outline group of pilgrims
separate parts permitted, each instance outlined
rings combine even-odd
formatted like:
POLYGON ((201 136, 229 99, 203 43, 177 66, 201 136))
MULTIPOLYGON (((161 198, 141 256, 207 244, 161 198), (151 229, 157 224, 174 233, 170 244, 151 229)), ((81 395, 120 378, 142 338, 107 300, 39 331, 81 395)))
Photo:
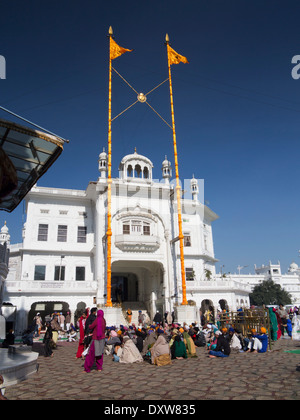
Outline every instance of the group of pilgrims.
POLYGON ((85 313, 80 317, 79 324, 79 343, 76 358, 85 360, 84 367, 84 372, 90 372, 95 361, 97 371, 102 370, 104 354, 109 355, 114 362, 123 363, 132 363, 145 361, 158 366, 162 366, 172 364, 172 359, 182 359, 190 357, 197 357, 196 350, 196 345, 205 345, 205 339, 200 344, 198 334, 200 331, 196 324, 188 325, 171 324, 153 321, 149 326, 146 322, 137 326, 134 323, 130 325, 110 326, 106 326, 103 311, 93 307, 90 314, 85 313))
POLYGON ((189 325, 187 323, 179 324, 175 322, 157 322, 157 317, 152 323, 148 323, 114 326, 107 326, 103 311, 93 307, 91 311, 87 311, 79 318, 79 334, 76 358, 84 361, 84 372, 90 373, 96 362, 96 370, 100 372, 103 368, 103 361, 104 355, 110 356, 113 362, 126 364, 138 362, 146 362, 158 366, 171 365, 174 359, 197 358, 196 347, 206 347, 208 357, 229 357, 231 350, 242 351, 266 351, 268 340, 265 329, 260 330, 260 334, 254 330, 252 340, 252 347, 248 347, 250 339, 247 344, 234 328, 219 328, 213 324, 198 325, 196 321, 189 325), (257 341, 261 344, 257 347, 253 344, 257 341))

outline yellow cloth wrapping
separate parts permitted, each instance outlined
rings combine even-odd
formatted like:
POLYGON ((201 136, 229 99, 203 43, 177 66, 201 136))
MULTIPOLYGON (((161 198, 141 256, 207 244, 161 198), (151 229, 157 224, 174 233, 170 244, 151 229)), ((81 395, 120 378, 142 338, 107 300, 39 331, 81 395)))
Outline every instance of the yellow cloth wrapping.
POLYGON ((172 364, 171 357, 169 354, 164 354, 159 356, 154 359, 154 364, 158 366, 163 366, 172 364))

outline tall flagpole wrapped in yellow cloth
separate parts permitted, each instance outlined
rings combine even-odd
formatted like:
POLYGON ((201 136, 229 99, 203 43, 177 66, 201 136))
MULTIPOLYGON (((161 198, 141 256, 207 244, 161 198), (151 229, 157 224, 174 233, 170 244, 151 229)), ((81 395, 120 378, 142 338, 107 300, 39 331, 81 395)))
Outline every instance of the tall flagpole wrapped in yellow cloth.
POLYGON ((177 197, 178 217, 179 235, 180 247, 181 274, 182 282, 182 305, 186 305, 188 304, 186 296, 186 278, 185 274, 184 253, 184 237, 182 229, 181 197, 181 190, 179 176, 178 163, 177 146, 175 124, 172 83, 171 74, 171 65, 174 64, 184 63, 188 63, 187 58, 179 54, 173 49, 169 46, 169 38, 168 33, 165 38, 167 47, 168 63, 169 78, 170 96, 171 110, 172 122, 173 138, 174 152, 175 168, 176 176, 176 189, 177 197))
POLYGON ((111 115, 111 103, 112 81, 112 60, 118 57, 124 53, 132 51, 119 46, 113 39, 113 31, 111 27, 109 29, 109 38, 110 42, 109 47, 109 90, 108 113, 108 185, 107 202, 108 200, 107 209, 107 272, 107 294, 106 307, 112 307, 111 292, 111 239, 112 235, 111 222, 111 186, 112 182, 111 175, 111 127, 112 120, 111 115))

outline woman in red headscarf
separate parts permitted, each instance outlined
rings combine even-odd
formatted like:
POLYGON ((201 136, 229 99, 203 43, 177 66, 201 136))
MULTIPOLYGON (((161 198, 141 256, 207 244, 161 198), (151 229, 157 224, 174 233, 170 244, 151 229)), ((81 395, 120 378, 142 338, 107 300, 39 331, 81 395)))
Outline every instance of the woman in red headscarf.
POLYGON ((87 355, 85 360, 84 367, 84 371, 88 374, 91 370, 96 358, 96 365, 97 371, 101 371, 103 366, 103 357, 105 342, 105 334, 106 322, 104 318, 104 313, 102 310, 98 310, 96 319, 89 327, 93 332, 92 341, 87 355))

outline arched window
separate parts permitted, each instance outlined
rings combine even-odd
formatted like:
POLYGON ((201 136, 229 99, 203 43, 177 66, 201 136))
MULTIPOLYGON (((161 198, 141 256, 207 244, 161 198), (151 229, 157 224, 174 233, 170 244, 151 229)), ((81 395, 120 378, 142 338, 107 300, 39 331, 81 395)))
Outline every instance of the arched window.
POLYGON ((149 172, 148 167, 144 167, 143 174, 144 179, 148 179, 149 177, 149 172))
POLYGON ((135 175, 134 173, 135 178, 141 178, 142 174, 142 170, 140 165, 138 163, 135 167, 135 175))
POLYGON ((128 165, 127 171, 127 175, 128 177, 132 177, 133 175, 133 169, 131 165, 128 165))

